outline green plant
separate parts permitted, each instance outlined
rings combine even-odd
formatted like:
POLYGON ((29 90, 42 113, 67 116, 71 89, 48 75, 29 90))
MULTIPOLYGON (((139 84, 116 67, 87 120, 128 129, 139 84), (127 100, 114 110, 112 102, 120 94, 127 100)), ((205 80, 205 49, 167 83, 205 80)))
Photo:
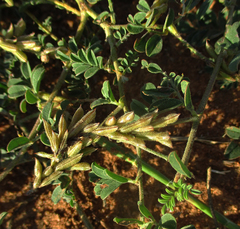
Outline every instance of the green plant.
MULTIPOLYGON (((6 149, 13 157, 4 157, 4 170, 0 176, 1 182, 16 165, 25 162, 29 147, 34 147, 34 155, 35 161, 33 190, 52 184, 57 185, 52 194, 52 200, 56 205, 62 198, 77 209, 87 228, 93 228, 77 201, 73 171, 90 171, 89 179, 95 186, 95 194, 104 200, 122 184, 135 184, 139 190, 139 199, 137 203, 140 214, 139 219, 131 218, 114 218, 115 222, 122 225, 136 224, 141 228, 177 228, 177 222, 173 215, 165 212, 169 209, 173 211, 176 201, 188 201, 209 216, 228 228, 240 228, 235 223, 192 196, 202 194, 186 180, 195 177, 187 167, 196 135, 208 98, 217 79, 225 81, 222 85, 229 86, 229 81, 238 83, 239 45, 239 6, 236 1, 226 2, 219 1, 225 13, 220 13, 218 18, 210 7, 213 2, 207 0, 198 6, 196 16, 192 11, 195 1, 181 1, 182 14, 176 17, 173 9, 168 9, 168 0, 155 0, 151 6, 144 0, 138 0, 137 13, 128 15, 126 24, 117 24, 112 0, 108 0, 108 10, 100 12, 97 0, 76 0, 79 10, 64 2, 55 0, 31 0, 18 3, 7 1, 0 8, 11 10, 12 6, 16 7, 26 20, 32 19, 39 27, 40 34, 25 34, 26 22, 21 18, 15 25, 11 24, 7 30, 3 29, 0 38, 2 74, 4 80, 1 84, 1 112, 5 115, 14 114, 15 121, 21 128, 23 134, 11 140, 6 149), (185 45, 191 52, 204 61, 212 68, 210 79, 198 107, 192 102, 189 78, 172 72, 168 74, 156 63, 152 62, 152 58, 157 56, 162 50, 164 46, 163 36, 169 36, 170 33, 185 45), (59 39, 52 31, 50 16, 42 23, 28 10, 39 4, 52 4, 75 15, 80 16, 81 20, 74 37, 59 39), (86 156, 90 156, 101 147, 106 148, 109 152, 137 167, 137 176, 133 179, 118 175, 92 161, 91 165, 84 161, 86 156), (163 76, 158 87, 149 82, 141 87, 142 102, 135 99, 129 101, 123 88, 128 82, 128 76, 139 64, 143 71, 163 76), (167 194, 159 193, 159 202, 162 206, 160 219, 155 219, 145 205, 142 171, 164 184, 167 194), (182 159, 172 149, 172 139, 166 129, 170 126, 189 122, 193 124, 187 142, 182 159), (47 62, 60 61, 62 65, 62 70, 57 82, 49 95, 42 85, 47 62), (170 179, 146 163, 142 158, 142 150, 168 162, 176 172, 176 176, 170 179), (103 70, 110 78, 102 83, 102 98, 89 99, 91 89, 90 79, 94 79, 103 70), (38 108, 29 118, 38 118, 29 133, 25 128, 19 114, 28 112, 31 104, 38 108), (112 112, 104 117, 100 122, 94 122, 102 105, 114 107, 112 112), (124 47, 125 42, 137 35, 132 49, 126 50, 123 57, 119 57, 118 52, 119 47, 124 47), (168 147, 168 154, 161 153, 148 147, 148 140, 168 147), (101 33, 99 29, 103 30, 110 53, 104 52, 103 43, 96 35, 101 33), (192 46, 205 44, 210 57, 206 57, 192 46), (188 113, 188 117, 180 119, 180 114, 172 111, 180 106, 188 113), (38 140, 50 148, 51 152, 38 151, 38 140), (82 106, 83 102, 90 102, 91 110, 85 113, 82 106), (137 155, 127 150, 121 144, 130 145, 135 148, 137 155), (184 40, 179 31, 187 33, 189 29, 193 33, 184 40), (213 48, 206 39, 218 38, 213 48), (192 29, 185 20, 187 17, 195 23, 192 29), (71 105, 78 105, 77 111, 72 112, 71 105), (217 31, 211 31, 211 26, 217 24, 217 31), (9 108, 15 103, 14 112, 9 108), (86 26, 90 28, 85 35, 86 26), (64 84, 62 95, 59 93, 64 84), (33 62, 29 56, 35 56, 33 62), (111 74, 116 78, 111 81, 111 74), (119 90, 112 90, 116 85, 119 90), (204 25, 203 31, 198 27, 204 25)), ((239 139, 239 131, 236 127, 233 135, 228 127, 226 134, 233 139, 239 139)), ((181 228, 195 228, 192 224, 181 228)), ((225 154, 230 155, 230 145, 225 154)), ((227 159, 237 158, 231 156, 227 159)))

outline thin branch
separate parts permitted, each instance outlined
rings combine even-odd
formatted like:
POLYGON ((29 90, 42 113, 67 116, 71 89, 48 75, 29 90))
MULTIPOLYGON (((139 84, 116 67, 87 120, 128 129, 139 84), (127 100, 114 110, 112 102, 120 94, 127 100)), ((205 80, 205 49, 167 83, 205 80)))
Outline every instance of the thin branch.
POLYGON ((211 167, 209 167, 207 171, 207 186, 208 200, 209 206, 211 211, 212 217, 213 218, 216 229, 220 228, 219 227, 214 211, 212 200, 211 191, 211 167))
POLYGON ((26 11, 27 15, 43 30, 46 34, 50 35, 53 40, 58 41, 57 35, 56 37, 52 32, 48 30, 49 29, 45 27, 34 15, 28 11, 26 11))
MULTIPOLYGON (((136 180, 134 180, 138 183, 139 191, 139 201, 141 201, 144 205, 144 189, 143 185, 142 170, 141 152, 141 149, 138 147, 136 147, 137 155, 137 173, 136 180)), ((140 220, 144 221, 144 217, 142 214, 140 217, 140 220)))

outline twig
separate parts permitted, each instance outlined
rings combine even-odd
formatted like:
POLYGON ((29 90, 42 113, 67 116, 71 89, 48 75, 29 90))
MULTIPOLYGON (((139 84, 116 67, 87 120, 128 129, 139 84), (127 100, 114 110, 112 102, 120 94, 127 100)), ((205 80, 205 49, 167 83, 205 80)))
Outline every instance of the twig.
POLYGON ((46 1, 51 2, 55 4, 56 5, 60 6, 64 8, 68 11, 78 16, 80 16, 81 12, 80 14, 80 11, 79 11, 65 3, 55 0, 48 0, 46 1))
POLYGON ((46 34, 50 35, 53 40, 58 41, 58 38, 50 31, 36 18, 33 14, 28 11, 26 11, 27 15, 43 30, 46 34))
MULTIPOLYGON (((193 122, 187 144, 185 148, 184 153, 182 157, 182 162, 186 165, 187 165, 190 157, 193 145, 195 140, 198 127, 200 123, 201 118, 211 92, 219 72, 222 62, 224 54, 224 53, 225 52, 221 51, 217 58, 215 67, 209 81, 202 98, 196 112, 197 112, 198 116, 197 115, 197 120, 193 122)), ((175 183, 178 180, 179 176, 179 174, 176 174, 174 180, 175 183)))
POLYGON ((211 167, 209 167, 207 171, 207 186, 208 200, 209 206, 211 211, 212 217, 213 218, 216 229, 220 228, 219 227, 214 211, 212 200, 211 191, 211 167))
MULTIPOLYGON (((141 153, 141 149, 138 147, 136 147, 137 153, 137 173, 136 180, 134 180, 138 183, 139 189, 139 201, 141 201, 144 205, 144 190, 143 185, 142 172, 142 168, 141 153)), ((144 218, 141 214, 140 219, 140 220, 144 220, 144 218)))

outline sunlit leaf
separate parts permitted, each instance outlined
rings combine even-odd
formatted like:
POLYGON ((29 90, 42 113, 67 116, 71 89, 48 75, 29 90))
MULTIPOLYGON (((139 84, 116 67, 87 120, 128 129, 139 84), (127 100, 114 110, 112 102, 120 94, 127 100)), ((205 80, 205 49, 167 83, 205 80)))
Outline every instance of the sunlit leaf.
POLYGON ((37 103, 38 99, 39 98, 35 95, 34 94, 31 90, 27 90, 25 94, 25 98, 27 102, 27 103, 32 104, 33 104, 37 103))
POLYGON ((148 210, 142 201, 138 201, 138 207, 142 215, 147 218, 155 220, 154 219, 154 218, 150 211, 148 210))
POLYGON ((99 67, 97 66, 95 67, 91 67, 85 71, 84 75, 85 79, 88 79, 94 75, 99 71, 99 67))
POLYGON ((146 0, 140 0, 138 4, 137 3, 137 8, 138 10, 146 13, 150 10, 150 6, 148 4, 146 0))
POLYGON ((231 138, 236 140, 240 139, 240 128, 238 128, 234 126, 229 126, 231 127, 227 127, 225 130, 225 134, 227 134, 227 136, 231 138))
POLYGON ((147 65, 147 70, 151 73, 157 74, 158 73, 162 73, 163 72, 159 65, 155 63, 149 63, 148 67, 147 65))
POLYGON ((2 212, 0 215, 0 225, 1 225, 4 219, 8 213, 6 212, 2 212))
POLYGON ((27 104, 26 99, 25 99, 21 100, 21 101, 19 105, 20 109, 22 113, 26 113, 27 111, 27 104))
POLYGON ((22 85, 13 85, 11 86, 10 86, 8 90, 8 94, 10 98, 17 98, 24 95, 27 90, 30 89, 28 86, 22 85))
POLYGON ((146 44, 145 51, 147 56, 150 57, 151 57, 161 52, 163 44, 161 36, 160 36, 156 34, 154 35, 150 38, 149 39, 146 44))
POLYGON ((144 27, 140 25, 130 24, 127 25, 127 30, 132 34, 137 34, 141 33, 144 29, 144 27))
POLYGON ((59 50, 57 50, 57 56, 63 61, 70 61, 70 57, 61 51, 59 50))

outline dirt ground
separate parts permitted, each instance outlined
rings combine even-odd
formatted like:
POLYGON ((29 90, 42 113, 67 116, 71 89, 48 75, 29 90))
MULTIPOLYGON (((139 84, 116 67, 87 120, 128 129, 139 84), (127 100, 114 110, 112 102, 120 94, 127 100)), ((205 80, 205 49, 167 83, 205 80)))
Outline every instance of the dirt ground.
MULTIPOLYGON (((30 193, 34 177, 33 173, 34 161, 17 166, 1 183, 0 190, 0 212, 6 211, 8 214, 0 228, 16 229, 85 228, 76 210, 62 200, 56 205, 51 202, 51 194, 55 187, 49 186, 38 189, 35 193, 30 193)), ((228 164, 222 156, 227 144, 206 144, 195 141, 188 168, 195 175, 195 179, 187 180, 188 183, 193 184, 195 189, 201 190, 202 194, 198 198, 205 203, 209 203, 206 186, 207 170, 210 166, 215 171, 225 171, 225 173, 212 172, 211 189, 214 208, 240 226, 240 177, 239 158, 228 164)), ((139 212, 137 208, 138 190, 136 186, 127 184, 122 185, 104 201, 94 195, 94 185, 89 182, 88 172, 75 172, 74 177, 78 186, 77 200, 94 227, 98 229, 119 229, 124 227, 113 223, 113 217, 138 217, 139 212)), ((233 125, 238 127, 240 123, 240 100, 240 85, 236 89, 222 90, 216 84, 211 94, 198 131, 197 137, 211 140, 215 140, 224 142, 230 139, 223 138, 225 127, 233 125)), ((190 86, 194 107, 198 106, 210 76, 204 71, 205 63, 194 56, 171 35, 163 38, 163 51, 150 61, 157 63, 168 73, 172 71, 190 78, 190 86)), ((192 224, 198 229, 211 229, 215 228, 213 220, 187 202, 178 202, 172 213, 176 218, 178 224, 177 228, 192 224)), ((104 149, 100 149, 84 160, 90 163, 94 162, 118 174, 132 178, 136 176, 136 169, 104 149)), ((140 88, 149 81, 159 86, 162 76, 158 74, 151 74, 137 67, 132 74, 128 75, 129 81, 125 88, 127 100, 136 99, 143 101, 140 96, 140 88)), ((159 221, 161 214, 161 205, 157 200, 164 191, 164 186, 144 173, 143 177, 145 193, 145 202, 148 209, 152 212, 154 217, 159 221)), ((57 15, 58 20, 66 23, 58 30, 54 31, 59 37, 67 31, 68 35, 74 35, 78 19, 57 9, 47 9, 40 7, 36 13, 40 18, 40 9, 44 12, 42 18, 49 13, 57 15)), ((7 118, 0 117, 0 130, 1 148, 5 148, 10 139, 17 136, 17 130, 7 118)), ((143 159, 172 180, 175 173, 168 163, 143 151, 143 159)), ((111 83, 114 76, 101 72, 89 82, 92 89, 91 98, 96 98, 100 96, 101 84, 104 80, 109 79, 111 83)), ((135 12, 136 1, 124 1, 116 6, 117 14, 122 16, 116 19, 120 23, 125 23, 124 19, 127 14, 135 12)), ((190 124, 183 124, 169 128, 171 136, 188 136, 191 126, 190 124)), ((46 74, 45 86, 51 88, 59 75, 53 75, 55 71, 49 64, 46 74)), ((178 155, 182 156, 186 142, 178 141, 172 143, 178 155)), ((98 109, 97 120, 102 120, 111 110, 104 107, 98 109)), ((166 154, 170 152, 168 148, 156 143, 156 145, 150 145, 153 149, 166 154)), ((188 117, 190 113, 180 108, 175 111, 181 113, 181 117, 188 117)), ((118 55, 123 57, 125 50, 121 47, 118 55)), ((135 37, 129 40, 128 45, 132 47, 135 37)), ((29 153, 34 156, 32 148, 29 153)), ((85 104, 87 110, 90 104, 85 104)), ((127 228, 137 228, 135 225, 127 228)), ((205 54, 204 49, 201 50, 205 54)))

